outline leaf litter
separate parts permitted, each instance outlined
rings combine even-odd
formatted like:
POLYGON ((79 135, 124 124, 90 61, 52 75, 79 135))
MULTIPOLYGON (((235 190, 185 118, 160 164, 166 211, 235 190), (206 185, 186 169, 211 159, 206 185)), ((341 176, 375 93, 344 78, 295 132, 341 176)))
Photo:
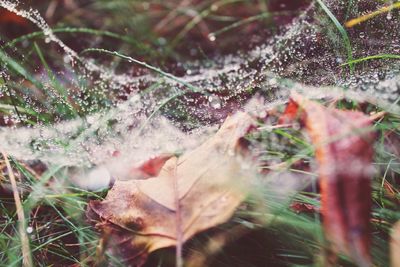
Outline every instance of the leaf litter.
MULTIPOLYGON (((95 219, 96 226, 102 231, 111 251, 124 259, 126 264, 140 267, 146 260, 148 253, 164 247, 177 246, 177 251, 182 250, 182 244, 197 233, 226 222, 244 200, 252 185, 261 185, 257 179, 257 173, 251 153, 244 153, 248 158, 236 157, 234 152, 240 141, 255 125, 255 120, 243 112, 227 118, 217 133, 197 148, 180 157, 168 158, 157 177, 116 182, 104 201, 93 201, 89 204, 88 215, 91 220, 95 219)), ((328 240, 332 242, 333 257, 328 257, 330 264, 335 264, 335 253, 342 252, 353 258, 361 266, 370 266, 370 219, 371 201, 367 196, 371 195, 372 160, 374 135, 370 130, 372 119, 360 112, 326 108, 320 104, 307 99, 296 93, 292 93, 291 100, 281 118, 281 123, 291 122, 298 117, 305 126, 315 147, 318 173, 321 186, 322 210, 325 231, 328 240), (351 171, 348 166, 350 161, 352 165, 351 171)), ((264 186, 271 185, 271 181, 263 182, 264 186)))
MULTIPOLYGON (((133 214, 120 214, 121 218, 112 214, 116 210, 100 209, 103 202, 93 202, 90 206, 97 215, 107 222, 101 227, 116 237, 109 242, 129 244, 129 248, 138 252, 139 261, 144 262, 142 256, 158 248, 174 245, 180 245, 196 233, 227 221, 242 201, 246 191, 238 190, 228 209, 224 206, 218 206, 224 213, 210 216, 211 220, 192 225, 187 234, 177 229, 186 223, 182 211, 193 207, 176 205, 175 198, 186 200, 173 185, 177 181, 192 184, 197 175, 186 175, 192 179, 191 183, 180 176, 171 175, 171 171, 181 170, 180 160, 197 151, 219 123, 240 108, 256 110, 262 113, 269 107, 284 103, 293 89, 302 93, 303 97, 321 99, 331 96, 338 99, 343 95, 358 102, 369 101, 391 111, 399 110, 397 104, 399 93, 398 63, 394 61, 385 65, 378 61, 370 62, 372 68, 361 68, 353 75, 346 75, 346 68, 337 67, 346 61, 340 50, 330 45, 333 40, 325 30, 326 22, 318 18, 319 9, 313 4, 302 14, 282 30, 283 34, 274 38, 246 53, 214 59, 216 67, 206 67, 196 62, 188 63, 191 73, 176 80, 151 74, 146 74, 135 77, 117 73, 106 65, 95 64, 88 54, 84 57, 72 50, 53 34, 50 28, 35 10, 26 11, 18 8, 18 2, 1 1, 0 5, 8 10, 28 19, 42 29, 48 41, 57 43, 65 52, 64 60, 72 73, 93 81, 100 95, 110 89, 117 97, 109 104, 79 102, 80 106, 87 107, 89 115, 82 118, 65 120, 60 119, 53 125, 40 124, 31 128, 15 127, 1 129, 2 148, 20 160, 31 161, 39 160, 48 165, 60 165, 71 169, 82 188, 94 188, 81 181, 90 176, 102 175, 106 179, 99 187, 105 187, 118 176, 103 205, 118 205, 108 200, 122 192, 128 201, 117 202, 134 210, 133 214), (181 213, 182 217, 170 216, 159 223, 169 223, 168 227, 161 224, 160 229, 168 228, 168 232, 152 239, 145 235, 125 235, 125 230, 140 232, 159 224, 143 224, 142 215, 149 211, 130 203, 133 193, 137 193, 145 205, 155 206, 168 214, 181 213), (198 126, 183 125, 178 115, 159 112, 162 107, 171 104, 175 98, 181 100, 181 108, 201 122, 198 126), (183 156, 173 156, 165 162, 157 163, 152 171, 128 167, 163 153, 174 154, 178 151, 183 152, 183 156), (138 89, 124 93, 121 87, 138 88, 148 87, 161 81, 159 88, 142 97, 138 89), (264 103, 258 106, 245 105, 256 92, 264 97, 264 103), (203 91, 191 91, 184 84, 189 83, 203 91), (159 195, 154 188, 164 188, 167 193, 159 195), (157 176, 155 170, 162 165, 163 169, 157 176), (135 180, 144 174, 145 180, 135 180), (121 95, 128 100, 121 101, 121 95), (348 88, 344 92, 340 87, 348 88), (254 90, 247 94, 249 88, 254 90)), ((366 266, 370 265, 368 228, 371 205, 368 201, 352 201, 362 194, 369 195, 371 171, 370 166, 372 155, 371 144, 363 139, 373 140, 370 133, 347 136, 331 142, 328 137, 371 124, 367 117, 356 112, 326 111, 320 106, 307 102, 307 108, 299 103, 306 99, 295 95, 294 100, 307 115, 304 121, 316 149, 316 157, 322 189, 322 211, 327 237, 332 243, 334 252, 342 252, 354 257, 358 264, 366 266), (360 156, 354 175, 344 174, 343 164, 360 156), (360 186, 355 194, 347 194, 354 189, 342 184, 347 182, 360 186), (311 117, 324 115, 330 118, 321 120, 311 117), (345 157, 339 157, 337 153, 343 149, 345 157), (321 132, 328 132, 325 136, 320 137, 321 132), (327 141, 328 145, 319 145, 327 141)), ((373 20, 349 31, 355 58, 381 53, 384 47, 386 52, 399 53, 397 30, 381 30, 380 23, 373 20), (376 37, 383 32, 392 42, 388 43, 376 37), (370 34, 369 39, 365 38, 366 32, 370 34)), ((201 187, 189 190, 188 196, 195 190, 211 192, 208 187, 217 187, 215 193, 219 196, 227 184, 234 186, 223 179, 223 185, 206 183, 201 187)), ((210 167, 210 158, 215 158, 217 163, 225 157, 194 158, 193 166, 210 167)), ((339 19, 344 14, 342 6, 332 0, 325 3, 339 19)), ((398 29, 398 20, 391 18, 385 28, 398 29)), ((228 180, 232 179, 229 168, 219 175, 228 180)), ((243 163, 233 166, 239 169, 234 176, 240 175, 243 163)), ((9 119, 18 123, 19 117, 9 119)), ((236 157, 227 157, 232 162, 236 157)), ((68 82, 75 83, 72 77, 68 82)), ((3 74, 8 78, 6 69, 3 74)))
POLYGON ((281 120, 287 122, 298 116, 307 130, 315 147, 316 158, 321 189, 323 222, 327 237, 332 243, 334 253, 343 252, 354 258, 359 266, 371 266, 370 250, 371 238, 370 226, 371 200, 371 181, 374 171, 372 165, 374 152, 373 147, 375 135, 372 131, 372 119, 358 111, 351 111, 332 109, 328 109, 297 94, 293 94, 286 110, 281 120))

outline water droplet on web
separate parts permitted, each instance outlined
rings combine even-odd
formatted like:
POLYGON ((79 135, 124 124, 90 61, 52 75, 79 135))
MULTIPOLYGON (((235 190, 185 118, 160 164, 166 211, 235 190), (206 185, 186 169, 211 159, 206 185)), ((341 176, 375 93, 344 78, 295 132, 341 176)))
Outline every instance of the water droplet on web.
POLYGON ((158 44, 161 46, 162 46, 166 45, 167 41, 165 38, 161 37, 160 36, 157 40, 158 44))
POLYGON ((96 120, 97 119, 92 116, 88 116, 86 119, 89 124, 93 124, 96 120))
POLYGON ((26 232, 29 234, 31 234, 33 231, 33 227, 29 226, 26 228, 26 232))
POLYGON ((46 42, 44 43, 50 43, 51 41, 52 40, 48 37, 46 37, 44 41, 46 42))
POLYGON ((216 37, 214 33, 213 35, 212 33, 208 35, 208 39, 212 42, 216 41, 216 37))
POLYGON ((72 58, 68 55, 64 55, 63 60, 65 64, 69 64, 71 62, 72 58))
POLYGON ((278 82, 276 78, 273 78, 269 79, 268 83, 269 81, 269 85, 274 86, 278 84, 278 82))
MULTIPOLYGON (((62 121, 49 127, 29 129, 7 130, 0 132, 0 140, 6 140, 7 149, 22 159, 40 159, 46 162, 74 165, 88 162, 97 164, 107 161, 106 152, 117 150, 127 154, 132 161, 145 160, 146 156, 162 152, 188 148, 199 144, 199 138, 191 138, 175 126, 176 121, 162 120, 164 114, 156 111, 172 94, 176 94, 183 88, 181 84, 171 80, 163 79, 152 73, 141 73, 139 78, 126 75, 119 75, 109 68, 98 63, 95 56, 80 57, 53 34, 38 13, 28 10, 25 14, 46 34, 45 42, 56 42, 66 53, 59 59, 65 63, 83 62, 84 67, 80 68, 80 64, 76 64, 79 69, 70 73, 66 71, 59 75, 72 80, 75 87, 82 90, 83 97, 73 95, 81 93, 79 90, 71 92, 73 100, 80 105, 83 112, 94 113, 87 117, 88 125, 81 119, 62 121), (154 83, 158 87, 141 95, 134 89, 127 93, 124 88, 138 88, 143 85, 150 87, 154 83), (114 92, 125 99, 108 99, 109 92, 114 92), (42 131, 50 132, 46 138, 39 138, 42 131), (91 95, 105 97, 92 102, 91 95), (63 143, 70 147, 71 151, 64 151, 63 143), (87 85, 81 85, 80 80, 89 81, 87 85)), ((334 72, 320 72, 316 66, 329 66, 323 63, 330 62, 340 64, 343 60, 335 55, 329 54, 320 56, 308 55, 318 51, 318 46, 309 43, 317 42, 316 29, 311 24, 297 23, 289 28, 287 32, 268 43, 263 44, 244 54, 226 56, 208 61, 201 67, 187 67, 186 75, 180 79, 210 92, 216 92, 220 87, 229 89, 228 95, 216 93, 224 98, 215 95, 205 98, 197 99, 189 98, 181 102, 185 107, 189 107, 194 116, 211 118, 215 122, 224 122, 224 116, 213 118, 217 109, 220 109, 227 101, 239 99, 242 92, 255 86, 268 94, 271 88, 281 89, 280 72, 284 72, 291 68, 296 75, 305 74, 312 84, 315 79, 324 79, 334 72), (264 76, 263 70, 275 72, 277 78, 264 76), (255 67, 251 63, 256 61, 262 64, 255 67), (308 60, 317 63, 309 67, 308 60), (258 81, 257 75, 261 76, 258 81)), ((354 88, 360 88, 364 85, 366 91, 373 86, 366 83, 376 84, 380 81, 372 75, 368 78, 358 75, 356 79, 343 80, 339 84, 354 88)), ((393 92, 399 87, 389 83, 378 91, 389 99, 388 92, 393 92)), ((288 81, 305 78, 288 74, 288 81)), ((156 42, 161 46, 167 43, 167 39, 159 38, 156 42)), ((189 53, 195 57, 201 50, 192 48, 189 53)), ((212 33, 206 37, 212 42, 216 41, 216 35, 212 33)), ((203 124, 199 129, 197 136, 204 138, 203 124)), ((5 120, 16 121, 16 116, 8 116, 5 120)), ((303 89, 313 91, 314 88, 301 85, 303 89)), ((213 4, 210 9, 217 10, 219 5, 213 4)), ((11 1, 0 1, 1 6, 11 1)), ((366 34, 361 32, 360 38, 365 38, 366 34)), ((143 9, 149 6, 144 3, 143 9)), ((391 46, 398 45, 397 41, 391 46)), ((46 110, 42 108, 35 111, 46 110)))
POLYGON ((139 94, 136 94, 133 96, 128 100, 132 103, 135 103, 140 101, 141 97, 139 94))
POLYGON ((210 106, 215 109, 220 109, 221 107, 221 101, 219 97, 215 96, 209 96, 208 101, 209 99, 210 106))

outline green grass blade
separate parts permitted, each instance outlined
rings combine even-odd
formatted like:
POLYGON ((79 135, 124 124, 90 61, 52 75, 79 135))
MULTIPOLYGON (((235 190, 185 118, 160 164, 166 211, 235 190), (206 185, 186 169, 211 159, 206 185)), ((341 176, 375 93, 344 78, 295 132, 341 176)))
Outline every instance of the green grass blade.
MULTIPOLYGON (((323 10, 334 24, 342 37, 345 48, 347 52, 347 61, 350 62, 353 60, 352 49, 351 42, 347 32, 342 25, 337 19, 335 16, 329 9, 322 0, 316 0, 323 10)), ((354 67, 352 63, 349 64, 349 65, 351 73, 354 71, 354 67)))
POLYGON ((400 59, 400 55, 390 54, 377 54, 379 55, 375 55, 367 56, 362 58, 354 59, 343 64, 340 66, 344 66, 352 64, 356 64, 367 61, 377 59, 400 59))
POLYGON ((146 62, 140 61, 129 56, 124 55, 116 51, 110 51, 105 49, 93 48, 89 48, 84 50, 79 54, 84 54, 90 52, 97 52, 112 55, 127 60, 128 62, 132 62, 141 66, 149 69, 159 74, 164 77, 183 85, 189 89, 193 92, 203 92, 203 90, 177 77, 158 68, 148 64, 146 62))
MULTIPOLYGON (((134 39, 128 36, 121 35, 113 32, 103 30, 99 30, 88 28, 80 28, 66 27, 64 28, 57 28, 52 30, 53 33, 81 33, 93 35, 98 36, 104 36, 120 40, 129 44, 140 50, 137 51, 145 51, 148 53, 154 53, 154 51, 148 46, 143 43, 141 43, 134 39)), ((39 37, 46 37, 45 33, 42 31, 36 31, 38 32, 33 32, 14 39, 3 46, 3 48, 12 47, 21 42, 39 37)))

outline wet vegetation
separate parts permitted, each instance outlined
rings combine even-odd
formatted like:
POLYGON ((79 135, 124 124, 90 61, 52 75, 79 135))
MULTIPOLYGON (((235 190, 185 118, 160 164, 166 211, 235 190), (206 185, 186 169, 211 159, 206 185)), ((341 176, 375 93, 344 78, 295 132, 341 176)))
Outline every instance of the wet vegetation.
MULTIPOLYGON (((131 263, 146 266, 282 266, 322 266, 335 263, 339 266, 390 266, 389 245, 395 255, 400 249, 394 241, 400 234, 391 230, 400 217, 399 192, 400 50, 399 2, 390 1, 290 0, 184 0, 180 1, 80 0, 14 1, 0 0, 0 266, 127 266, 131 253, 114 253, 109 247, 107 234, 94 227, 88 212, 88 204, 103 201, 116 180, 130 180, 137 169, 147 171, 166 155, 185 156, 215 134, 227 117, 240 110, 251 114, 255 130, 234 139, 255 163, 258 174, 248 173, 253 187, 228 221, 200 231, 186 240, 179 254, 174 247, 163 247, 149 254, 144 261, 131 263), (371 260, 364 261, 345 252, 332 249, 324 231, 324 219, 330 216, 321 206, 325 197, 318 182, 320 160, 312 133, 303 130, 309 121, 301 117, 297 122, 281 123, 292 91, 335 110, 359 111, 371 118, 371 127, 376 134, 370 165, 362 167, 375 170, 371 174, 371 192, 365 191, 365 202, 371 200, 371 211, 367 214, 371 237, 371 260)), ((360 166, 350 160, 349 173, 360 166)), ((327 125, 336 129, 345 127, 328 121, 327 125)), ((218 163, 220 158, 216 157, 209 160, 218 163)), ((248 169, 244 160, 240 167, 248 169)), ((131 225, 136 232, 138 223, 131 225)))

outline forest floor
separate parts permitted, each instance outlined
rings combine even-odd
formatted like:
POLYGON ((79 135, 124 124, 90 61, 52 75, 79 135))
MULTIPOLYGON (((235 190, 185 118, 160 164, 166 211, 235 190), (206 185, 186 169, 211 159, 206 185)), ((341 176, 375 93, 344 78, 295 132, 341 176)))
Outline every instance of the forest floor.
POLYGON ((400 47, 400 2, 389 1, 287 0, 169 0, 165 1, 89 0, 0 1, 0 266, 343 266, 400 266, 400 192, 400 76, 399 71, 400 47))

